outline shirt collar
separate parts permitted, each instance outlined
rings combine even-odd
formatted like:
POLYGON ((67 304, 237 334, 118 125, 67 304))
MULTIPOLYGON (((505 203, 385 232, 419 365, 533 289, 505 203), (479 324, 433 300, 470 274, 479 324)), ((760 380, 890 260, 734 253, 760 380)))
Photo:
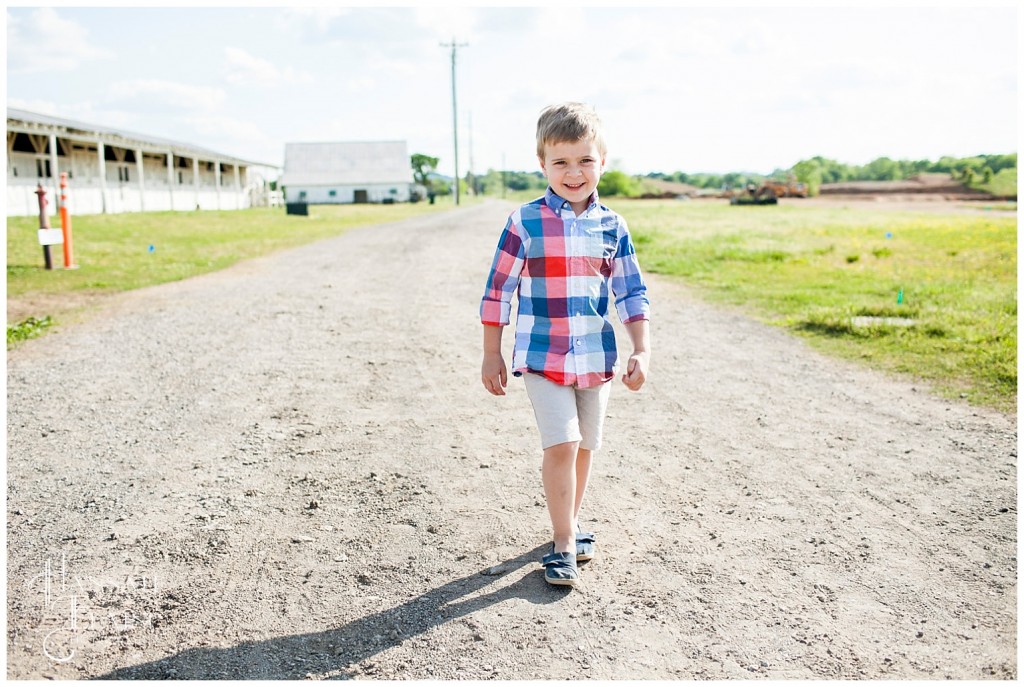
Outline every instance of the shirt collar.
MULTIPOLYGON (((571 208, 567 200, 555 193, 549 185, 545 191, 544 199, 545 203, 555 212, 559 212, 564 208, 571 208)), ((588 206, 588 210, 599 203, 598 191, 595 189, 592 194, 588 206)))

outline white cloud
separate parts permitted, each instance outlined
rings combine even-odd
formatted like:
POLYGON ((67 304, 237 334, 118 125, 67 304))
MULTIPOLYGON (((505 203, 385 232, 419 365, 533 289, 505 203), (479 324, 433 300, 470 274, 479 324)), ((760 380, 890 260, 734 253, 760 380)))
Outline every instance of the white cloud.
POLYGON ((375 89, 377 85, 376 79, 366 76, 356 76, 346 81, 346 86, 350 93, 364 93, 369 92, 375 89))
POLYGON ((8 107, 25 110, 36 113, 62 117, 68 117, 66 110, 62 108, 52 101, 35 99, 26 99, 13 97, 9 97, 7 101, 8 107))
POLYGON ((225 62, 223 70, 226 78, 229 82, 238 85, 247 85, 272 86, 284 83, 311 83, 314 78, 309 74, 289 67, 279 68, 271 61, 252 55, 243 49, 229 46, 224 48, 225 62))
POLYGON ((114 58, 114 52, 91 43, 86 29, 60 16, 54 8, 44 7, 35 10, 26 15, 7 12, 7 49, 8 69, 13 74, 19 74, 49 71, 75 71, 85 61, 114 58))
POLYGON ((207 137, 227 138, 244 141, 263 139, 267 136, 260 127, 252 122, 240 120, 231 117, 214 115, 207 116, 197 116, 185 118, 185 122, 192 126, 200 134, 207 137))
POLYGON ((330 30, 334 20, 350 13, 353 8, 341 7, 319 6, 321 7, 288 7, 278 14, 277 25, 283 29, 291 31, 296 31, 301 35, 312 34, 316 36, 322 36, 330 30))
POLYGON ((115 109, 97 108, 95 104, 89 101, 57 103, 51 100, 14 98, 8 98, 8 106, 10 107, 87 123, 125 128, 130 127, 137 127, 138 117, 130 113, 115 109))
POLYGON ((185 84, 156 79, 135 79, 112 83, 108 90, 110 97, 116 100, 148 100, 163 105, 188 110, 208 111, 217 109, 225 102, 226 96, 223 90, 217 88, 185 84))
POLYGON ((450 41, 453 36, 460 40, 464 40, 473 33, 478 23, 478 9, 470 7, 450 6, 419 6, 414 9, 416 25, 435 34, 441 39, 450 41))

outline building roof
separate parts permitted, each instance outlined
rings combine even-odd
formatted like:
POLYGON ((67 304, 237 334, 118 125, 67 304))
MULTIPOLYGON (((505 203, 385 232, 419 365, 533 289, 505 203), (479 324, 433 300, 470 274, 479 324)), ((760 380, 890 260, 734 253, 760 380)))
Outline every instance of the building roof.
POLYGON ((171 151, 181 157, 198 157, 206 160, 224 162, 234 164, 276 168, 277 165, 247 160, 220 153, 188 143, 63 118, 9 107, 7 111, 7 127, 9 131, 39 134, 54 134, 64 138, 94 141, 98 140, 106 144, 129 148, 141 147, 146 150, 171 151))
POLYGON ((284 170, 280 183, 286 186, 310 186, 376 184, 410 184, 414 181, 406 141, 379 141, 375 142, 348 142, 286 143, 284 170))

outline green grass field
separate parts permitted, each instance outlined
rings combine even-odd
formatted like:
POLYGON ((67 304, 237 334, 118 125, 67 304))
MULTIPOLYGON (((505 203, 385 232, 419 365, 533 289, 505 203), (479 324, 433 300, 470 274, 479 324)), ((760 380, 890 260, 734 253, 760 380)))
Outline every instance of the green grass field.
POLYGON ((1015 411, 1017 370, 1016 225, 1015 217, 793 206, 736 207, 720 202, 617 201, 612 206, 628 219, 644 270, 679 277, 698 288, 708 298, 740 306, 764 321, 788 328, 825 352, 860 360, 879 368, 924 378, 942 393, 1006 411, 1015 411), (886 317, 914 321, 905 327, 886 317))
MULTIPOLYGON (((72 218, 74 258, 80 269, 45 271, 42 250, 37 241, 38 217, 15 217, 7 219, 7 286, 9 298, 29 294, 52 294, 78 291, 96 293, 122 291, 182 279, 225 268, 241 260, 336 235, 354 227, 403 219, 452 208, 452 200, 439 200, 438 204, 350 205, 310 206, 310 216, 286 215, 284 208, 258 208, 241 211, 166 212, 87 215, 72 218)), ((51 248, 55 267, 63 266, 62 246, 51 248)), ((59 221, 50 221, 59 228, 59 221)))

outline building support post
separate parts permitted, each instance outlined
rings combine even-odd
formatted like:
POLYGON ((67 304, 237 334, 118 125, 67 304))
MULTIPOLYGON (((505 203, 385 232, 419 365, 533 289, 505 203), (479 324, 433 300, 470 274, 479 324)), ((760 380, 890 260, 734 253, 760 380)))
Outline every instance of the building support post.
POLYGON ((175 181, 174 176, 174 169, 173 164, 174 156, 173 151, 170 150, 166 153, 167 157, 167 174, 170 203, 170 210, 174 211, 174 185, 175 181))
POLYGON ((144 176, 143 153, 141 149, 136 149, 135 151, 136 163, 139 182, 140 204, 140 211, 145 212, 145 181, 144 176))
POLYGON ((59 171, 57 151, 57 138, 55 134, 49 134, 49 152, 50 170, 54 193, 53 196, 57 201, 57 211, 61 206, 61 191, 59 185, 59 171))
POLYGON ((240 171, 237 162, 234 166, 234 181, 236 200, 236 209, 241 209, 242 207, 241 187, 240 180, 240 171))
POLYGON ((199 157, 193 157, 193 163, 192 167, 193 171, 193 183, 195 199, 195 206, 196 210, 200 210, 200 192, 199 169, 199 157))
POLYGON ((97 143, 98 165, 101 197, 101 213, 106 215, 109 211, 109 207, 107 195, 105 155, 105 147, 103 142, 98 140, 97 143))
POLYGON ((220 161, 214 161, 215 171, 216 193, 216 205, 219 211, 221 208, 221 187, 222 183, 221 166, 220 161))

